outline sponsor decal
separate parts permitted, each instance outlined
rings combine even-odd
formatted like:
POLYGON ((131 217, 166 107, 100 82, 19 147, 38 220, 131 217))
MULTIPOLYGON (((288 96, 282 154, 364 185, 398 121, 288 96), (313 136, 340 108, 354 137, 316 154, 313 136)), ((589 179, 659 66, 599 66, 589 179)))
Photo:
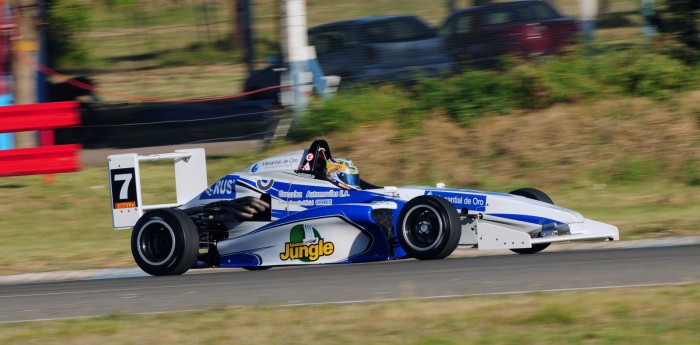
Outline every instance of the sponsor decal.
POLYGON ((300 163, 299 170, 307 171, 311 171, 312 170, 311 166, 311 162, 312 162, 314 158, 314 154, 310 152, 308 153, 307 153, 304 160, 305 160, 305 163, 301 164, 300 163))
POLYGON ((319 200, 315 200, 315 205, 318 206, 328 206, 333 204, 333 200, 331 199, 317 199, 319 200))
POLYGON ((231 198, 235 196, 235 185, 236 179, 229 177, 225 177, 211 185, 209 188, 202 193, 201 197, 205 199, 214 198, 231 198))
POLYGON ((285 251, 279 254, 280 259, 284 261, 297 259, 303 262, 312 262, 316 261, 322 256, 328 256, 334 254, 334 244, 331 242, 326 242, 320 235, 317 229, 308 224, 296 224, 290 231, 290 241, 285 243, 285 251))
POLYGON ((131 201, 127 202, 119 202, 114 204, 114 208, 117 209, 131 208, 135 208, 136 206, 136 202, 134 201, 131 201))
POLYGON ((306 194, 306 198, 320 198, 347 197, 351 196, 348 190, 339 189, 339 190, 316 191, 307 191, 306 194))
POLYGON ((486 202, 487 197, 484 195, 478 195, 457 193, 441 192, 434 192, 430 191, 425 194, 428 195, 435 195, 444 198, 454 205, 459 208, 464 207, 470 210, 475 211, 485 211, 487 203, 486 202))
POLYGON ((286 167, 292 169, 299 164, 299 159, 291 157, 280 158, 267 160, 264 160, 255 164, 251 169, 251 172, 263 171, 267 169, 278 169, 286 167))
POLYGON ((307 206, 314 206, 314 201, 312 200, 290 200, 289 203, 290 205, 307 206))
POLYGON ((259 179, 257 180, 256 181, 256 187, 262 191, 266 191, 272 188, 272 187, 274 183, 274 179, 269 179, 266 184, 263 180, 259 179))
POLYGON ((296 191, 297 190, 293 191, 289 191, 291 192, 283 191, 279 191, 278 196, 281 198, 302 198, 303 196, 302 192, 296 191))
MULTIPOLYGON (((318 200, 317 205, 330 205, 333 201, 327 198, 341 198, 350 197, 350 194, 348 190, 336 189, 330 189, 332 190, 310 191, 302 192, 297 190, 289 191, 279 191, 278 195, 280 198, 295 199, 318 199, 316 198, 327 199, 325 200, 318 200)), ((314 202, 310 200, 303 200, 310 202, 309 206, 314 204, 314 202)), ((290 201, 291 204, 297 201, 290 201)))

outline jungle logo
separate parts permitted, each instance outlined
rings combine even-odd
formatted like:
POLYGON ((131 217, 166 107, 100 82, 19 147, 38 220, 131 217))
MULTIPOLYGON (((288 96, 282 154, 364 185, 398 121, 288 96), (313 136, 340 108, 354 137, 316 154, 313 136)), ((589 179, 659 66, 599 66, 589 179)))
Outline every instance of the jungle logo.
POLYGON ((290 231, 290 241, 285 244, 285 251, 279 254, 282 261, 297 259, 303 262, 312 262, 317 260, 322 256, 327 256, 333 254, 335 245, 331 242, 325 242, 317 230, 310 225, 306 224, 297 224, 290 231))

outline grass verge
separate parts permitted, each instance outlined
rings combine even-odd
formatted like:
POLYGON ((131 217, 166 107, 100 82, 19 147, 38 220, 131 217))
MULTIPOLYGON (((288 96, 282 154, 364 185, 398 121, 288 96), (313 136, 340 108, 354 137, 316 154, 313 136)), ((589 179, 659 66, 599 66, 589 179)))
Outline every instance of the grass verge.
POLYGON ((153 315, 116 314, 95 318, 0 325, 0 344, 118 344, 139 343, 254 344, 405 344, 413 345, 444 344, 624 344, 695 344, 700 337, 700 313, 700 284, 678 286, 577 292, 543 293, 494 297, 473 297, 426 301, 422 300, 348 305, 327 305, 281 308, 269 306, 216 309, 198 312, 169 313, 153 315))

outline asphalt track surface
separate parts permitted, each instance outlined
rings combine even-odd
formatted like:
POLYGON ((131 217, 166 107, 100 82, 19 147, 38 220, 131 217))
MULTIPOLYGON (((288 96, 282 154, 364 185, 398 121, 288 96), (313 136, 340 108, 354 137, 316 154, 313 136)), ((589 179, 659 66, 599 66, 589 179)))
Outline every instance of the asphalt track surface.
POLYGON ((544 252, 534 255, 505 255, 470 257, 451 257, 443 260, 429 261, 406 260, 360 264, 273 268, 266 271, 247 271, 240 269, 219 269, 202 274, 190 273, 182 276, 125 278, 8 285, 0 286, 0 323, 98 316, 116 312, 144 314, 174 311, 202 310, 207 308, 264 305, 289 306, 322 303, 353 303, 412 298, 446 298, 462 296, 510 294, 537 291, 560 291, 681 284, 700 281, 700 245, 554 252, 544 252))

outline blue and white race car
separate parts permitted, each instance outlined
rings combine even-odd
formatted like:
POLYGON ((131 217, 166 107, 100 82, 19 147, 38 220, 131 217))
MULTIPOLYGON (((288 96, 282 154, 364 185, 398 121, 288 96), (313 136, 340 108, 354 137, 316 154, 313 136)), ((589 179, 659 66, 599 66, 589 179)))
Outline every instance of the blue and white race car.
POLYGON ((220 179, 211 185, 207 183, 205 154, 203 149, 176 150, 172 153, 142 156, 134 153, 108 156, 113 226, 118 229, 133 228, 131 243, 133 257, 141 269, 152 275, 177 275, 195 267, 240 267, 253 270, 275 266, 363 262, 408 258, 425 259, 441 259, 450 255, 458 246, 475 247, 481 249, 507 249, 524 254, 539 252, 554 242, 586 240, 619 240, 618 227, 584 218, 579 212, 556 206, 545 193, 529 187, 506 193, 446 188, 441 182, 435 187, 405 186, 377 187, 360 179, 358 170, 350 160, 333 157, 326 141, 317 139, 309 148, 267 158, 220 179), (174 159, 177 204, 143 205, 141 194, 140 162, 174 159))

